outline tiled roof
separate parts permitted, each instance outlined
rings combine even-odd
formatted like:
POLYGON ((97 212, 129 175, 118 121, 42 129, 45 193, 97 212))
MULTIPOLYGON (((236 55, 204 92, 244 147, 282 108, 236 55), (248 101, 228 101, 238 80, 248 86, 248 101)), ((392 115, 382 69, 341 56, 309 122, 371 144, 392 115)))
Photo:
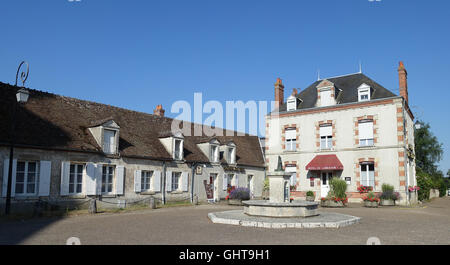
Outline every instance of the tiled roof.
MULTIPOLYGON (((170 160, 171 156, 158 139, 170 132, 173 119, 125 109, 103 104, 61 96, 36 90, 30 89, 30 97, 26 105, 18 107, 15 135, 15 142, 19 145, 33 146, 42 148, 97 152, 101 153, 101 149, 87 128, 104 123, 112 118, 120 127, 119 152, 121 156, 154 159, 170 160)), ((245 165, 263 167, 264 161, 257 136, 246 135, 244 136, 219 136, 215 137, 224 145, 231 140, 236 144, 237 148, 236 160, 239 165, 245 165)), ((17 88, 8 84, 0 83, 0 143, 9 143, 9 138, 13 106, 16 102, 15 95, 17 88)), ((184 147, 185 158, 187 162, 208 162, 207 158, 197 146, 197 143, 204 142, 207 136, 185 136, 184 147)), ((192 125, 192 133, 194 129, 192 125)))

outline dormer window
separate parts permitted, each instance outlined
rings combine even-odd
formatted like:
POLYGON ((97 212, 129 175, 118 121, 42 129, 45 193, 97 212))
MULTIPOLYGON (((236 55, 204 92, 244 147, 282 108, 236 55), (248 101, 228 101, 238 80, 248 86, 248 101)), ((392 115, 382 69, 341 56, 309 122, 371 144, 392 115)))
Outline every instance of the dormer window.
POLYGON ((210 154, 210 158, 211 162, 213 162, 218 163, 219 161, 219 146, 214 144, 211 144, 210 154))
POLYGON ((104 129, 103 142, 103 151, 108 154, 112 154, 116 153, 116 140, 115 142, 116 135, 116 131, 107 129, 104 129))
POLYGON ((179 139, 175 138, 174 141, 174 148, 173 152, 174 156, 174 160, 182 160, 183 158, 183 139, 179 139))
POLYGON ((327 106, 332 105, 332 93, 331 89, 327 89, 329 90, 324 90, 320 91, 320 98, 321 106, 327 106))
POLYGON ((235 164, 236 162, 236 147, 234 143, 229 143, 227 147, 227 162, 230 164, 235 164))
POLYGON ((291 95, 287 100, 287 111, 293 111, 297 109, 297 101, 296 97, 291 95))
POLYGON ((358 101, 360 102, 364 101, 368 101, 372 98, 370 98, 371 87, 364 83, 358 88, 358 101))

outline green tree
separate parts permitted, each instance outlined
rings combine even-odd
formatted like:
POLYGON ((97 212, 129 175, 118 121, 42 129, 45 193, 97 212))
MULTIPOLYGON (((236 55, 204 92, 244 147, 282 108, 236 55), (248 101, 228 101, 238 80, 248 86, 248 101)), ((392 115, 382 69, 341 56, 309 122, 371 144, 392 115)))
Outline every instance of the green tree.
POLYGON ((450 169, 448 169, 447 173, 447 177, 450 178, 450 169))
POLYGON ((433 175, 437 173, 437 164, 442 158, 443 153, 442 144, 438 140, 433 134, 430 129, 430 125, 422 121, 418 121, 418 124, 420 124, 420 128, 415 130, 414 134, 415 140, 415 147, 416 165, 423 171, 428 174, 433 175))

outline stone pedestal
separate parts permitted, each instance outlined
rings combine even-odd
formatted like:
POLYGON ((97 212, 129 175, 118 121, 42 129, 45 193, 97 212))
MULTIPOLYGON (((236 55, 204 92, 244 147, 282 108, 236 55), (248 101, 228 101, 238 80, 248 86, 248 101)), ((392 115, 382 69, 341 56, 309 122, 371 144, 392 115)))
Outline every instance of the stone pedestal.
POLYGON ((273 172, 269 172, 268 174, 269 182, 269 192, 270 190, 269 202, 274 203, 278 203, 289 202, 290 196, 290 180, 291 174, 287 174, 286 172, 282 171, 277 171, 273 172))

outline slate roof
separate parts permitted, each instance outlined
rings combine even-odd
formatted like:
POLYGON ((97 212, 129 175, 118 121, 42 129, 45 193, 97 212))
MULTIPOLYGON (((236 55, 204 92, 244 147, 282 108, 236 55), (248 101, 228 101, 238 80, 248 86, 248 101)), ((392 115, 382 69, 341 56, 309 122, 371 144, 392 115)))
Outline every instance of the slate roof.
MULTIPOLYGON (((30 89, 30 97, 27 103, 17 109, 17 120, 15 134, 15 143, 19 145, 32 146, 40 148, 59 150, 69 150, 102 153, 101 149, 87 128, 112 119, 120 126, 119 152, 121 156, 166 160, 171 160, 171 157, 158 138, 170 131, 173 119, 125 109, 103 104, 61 96, 36 90, 30 89)), ((246 134, 245 136, 220 136, 216 137, 222 145, 232 140, 237 145, 236 161, 238 165, 244 165, 260 167, 264 167, 264 161, 261 150, 258 137, 246 134)), ((15 97, 16 87, 0 82, 0 145, 9 143, 9 138, 13 107, 16 101, 15 97)), ((197 146, 197 144, 211 138, 209 136, 185 136, 184 145, 185 161, 190 162, 208 162, 209 160, 197 146)), ((192 126, 192 135, 193 135, 194 126, 192 126)))
MULTIPOLYGON (((365 83, 372 88, 371 100, 393 97, 398 96, 393 93, 368 77, 360 72, 353 74, 322 79, 315 82, 297 94, 297 98, 301 99, 301 102, 298 104, 297 109, 303 109, 314 108, 317 100, 317 90, 316 86, 325 79, 335 84, 336 91, 340 91, 335 95, 338 103, 339 104, 358 102, 358 92, 357 88, 362 84, 365 83)), ((286 102, 280 106, 279 111, 282 112, 286 111, 287 107, 286 102)))

